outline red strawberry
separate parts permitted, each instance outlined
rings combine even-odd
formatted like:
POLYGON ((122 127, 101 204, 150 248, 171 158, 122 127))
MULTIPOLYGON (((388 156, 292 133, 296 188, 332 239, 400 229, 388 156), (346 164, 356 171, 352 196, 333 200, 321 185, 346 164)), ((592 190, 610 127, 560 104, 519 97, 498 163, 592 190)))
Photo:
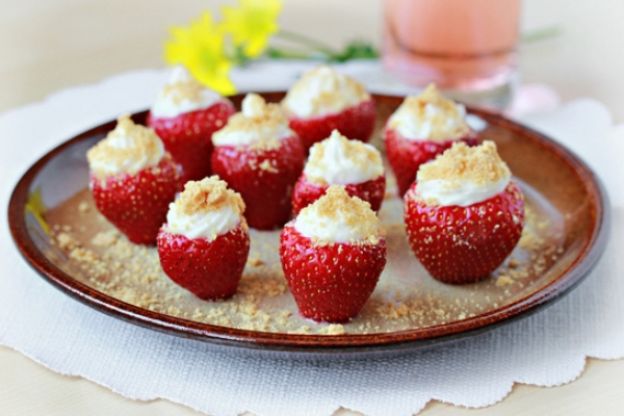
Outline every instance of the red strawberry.
MULTIPOLYGON (((457 140, 436 141, 430 140, 410 140, 404 137, 394 129, 388 127, 385 131, 385 145, 387 157, 396 178, 399 194, 402 197, 415 180, 417 171, 420 165, 434 159, 438 155, 442 153, 453 145, 457 140)), ((479 144, 479 139, 475 136, 471 134, 459 140, 470 146, 475 146, 479 144)))
POLYGON ((386 262, 386 244, 384 239, 380 239, 376 244, 370 243, 357 244, 339 243, 317 245, 310 239, 302 235, 291 225, 287 225, 281 233, 280 246, 280 255, 283 269, 290 289, 302 315, 315 321, 336 322, 346 322, 358 314, 373 291, 386 262))
POLYGON ((291 210, 291 194, 295 183, 303 168, 304 162, 304 151, 300 141, 295 135, 281 140, 278 148, 265 149, 252 146, 216 146, 212 156, 212 171, 226 181, 231 188, 240 193, 247 207, 245 216, 250 226, 259 229, 273 229, 281 226, 290 218, 291 210))
POLYGON ((101 180, 92 175, 90 179, 90 185, 95 203, 99 211, 114 225, 127 236, 130 241, 139 244, 154 244, 160 227, 165 221, 169 203, 173 201, 181 186, 180 177, 180 167, 169 157, 165 157, 157 166, 144 169, 133 175, 125 174, 111 176, 101 180))
POLYGON ((343 110, 338 113, 309 118, 291 117, 289 122, 290 128, 296 132, 303 143, 306 150, 310 148, 314 143, 321 141, 330 136, 331 132, 336 129, 350 139, 357 139, 366 142, 370 139, 374 129, 376 118, 376 112, 374 100, 370 99, 343 110))
MULTIPOLYGON (((385 195, 385 187, 386 183, 385 176, 381 175, 378 178, 357 184, 351 184, 345 185, 345 189, 350 196, 355 196, 369 203, 374 211, 379 211, 385 195)), ((297 182, 294 189, 292 198, 293 214, 297 215, 299 211, 318 199, 326 193, 329 185, 319 185, 308 181, 304 174, 302 175, 297 182)))
POLYGON ((461 284, 475 282, 486 277, 499 266, 515 247, 521 235, 524 218, 524 200, 520 190, 512 181, 504 191, 489 199, 466 207, 458 206, 439 206, 429 205, 415 198, 416 182, 405 196, 405 219, 409 243, 416 256, 433 277, 445 283, 461 284))
POLYGON ((207 108, 181 114, 175 117, 167 118, 148 115, 148 125, 153 128, 175 160, 182 166, 184 173, 184 181, 200 179, 210 175, 210 158, 213 148, 211 138, 213 133, 223 127, 229 118, 235 111, 234 106, 228 101, 224 100, 214 104, 207 108))
POLYGON ((160 262, 165 273, 176 283, 203 299, 223 299, 231 297, 236 291, 239 282, 248 256, 250 242, 246 227, 239 226, 234 229, 217 237, 212 241, 202 238, 190 239, 182 235, 171 234, 161 229, 158 235, 157 243, 160 262))

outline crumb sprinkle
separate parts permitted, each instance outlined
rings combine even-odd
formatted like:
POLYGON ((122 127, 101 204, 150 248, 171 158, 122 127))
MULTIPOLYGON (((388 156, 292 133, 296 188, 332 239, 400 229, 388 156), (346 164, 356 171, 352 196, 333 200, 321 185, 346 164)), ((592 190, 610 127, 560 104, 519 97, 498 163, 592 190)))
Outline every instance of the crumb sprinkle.
POLYGON ((316 116, 328 112, 335 112, 370 99, 370 95, 362 84, 350 77, 337 71, 328 65, 321 65, 304 73, 302 77, 292 85, 282 103, 286 111, 301 116, 316 116), (297 114, 302 101, 305 103, 305 114, 297 114))
POLYGON ((179 196, 174 203, 182 213, 189 215, 212 212, 220 209, 226 206, 232 207, 239 215, 243 213, 245 209, 245 205, 243 200, 239 193, 228 188, 227 183, 215 175, 196 181, 189 181, 185 184, 183 192, 179 196))
POLYGON ((134 174, 145 167, 157 165, 165 154, 164 145, 153 129, 134 123, 128 114, 119 117, 115 129, 108 133, 107 137, 99 142, 87 152, 87 158, 92 172, 100 179, 112 174, 121 173, 134 174))
MULTIPOLYGON (((381 225, 379 219, 375 213, 371 208, 369 203, 357 197, 348 194, 343 186, 335 185, 331 185, 323 196, 301 210, 295 222, 295 228, 301 228, 297 225, 306 224, 315 224, 314 227, 321 227, 319 220, 327 221, 331 224, 343 224, 351 230, 356 235, 360 237, 357 241, 352 241, 352 243, 364 242, 374 244, 378 242, 382 235, 381 225)), ((326 244, 332 241, 319 238, 315 238, 315 243, 320 244, 326 244)))
POLYGON ((500 157, 494 142, 485 140, 480 146, 471 147, 462 142, 458 142, 435 159, 420 166, 417 175, 417 181, 443 180, 451 185, 459 181, 469 181, 479 185, 493 184, 512 176, 507 165, 500 157))
POLYGON ((421 127, 421 132, 426 132, 427 136, 426 138, 432 140, 447 140, 459 138, 468 134, 471 130, 465 119, 465 110, 464 106, 444 97, 434 84, 430 84, 426 88, 420 95, 414 96, 408 96, 397 110, 388 121, 388 127, 400 130, 402 126, 411 126, 416 125, 421 127), (422 131, 423 125, 428 127, 422 131))
POLYGON ((165 85, 162 90, 162 96, 170 99, 173 104, 178 105, 182 104, 185 100, 194 103, 200 103, 202 100, 202 92, 204 91, 205 87, 195 79, 189 76, 187 79, 181 80, 165 85))
POLYGON ((268 103, 258 94, 250 93, 245 96, 242 105, 242 111, 231 116, 226 124, 223 128, 213 135, 213 143, 218 146, 229 144, 229 138, 233 136, 249 135, 253 135, 254 139, 250 145, 253 148, 269 150, 279 148, 281 136, 292 134, 288 126, 288 121, 280 105, 273 103, 268 103))

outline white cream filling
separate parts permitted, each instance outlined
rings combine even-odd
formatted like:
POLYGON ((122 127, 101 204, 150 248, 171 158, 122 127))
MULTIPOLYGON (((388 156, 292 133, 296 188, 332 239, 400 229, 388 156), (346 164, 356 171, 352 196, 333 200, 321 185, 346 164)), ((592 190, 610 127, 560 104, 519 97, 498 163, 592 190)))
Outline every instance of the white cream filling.
POLYGON ((450 181, 437 179, 418 181, 416 192, 419 198, 427 202, 433 201, 440 206, 457 206, 466 207, 489 199, 504 191, 510 181, 510 177, 508 176, 496 182, 490 183, 485 185, 466 180, 462 181, 450 181))
MULTIPOLYGON (((319 163, 307 163, 304 169, 305 176, 309 178, 318 178, 324 180, 327 184, 331 185, 335 184, 340 185, 357 184, 372 180, 377 178, 383 174, 383 168, 382 164, 370 163, 363 164, 351 156, 341 144, 338 133, 334 130, 330 138, 312 147, 310 153, 310 159, 314 159, 314 153, 321 151, 320 146, 323 146, 323 156, 319 163)), ((376 148, 371 145, 362 143, 362 145, 377 152, 376 148)))
POLYGON ((251 145, 266 140, 276 139, 281 140, 294 136, 294 132, 286 125, 273 126, 269 125, 261 125, 253 130, 240 130, 236 131, 232 130, 221 130, 213 134, 212 139, 214 146, 238 146, 251 145))
POLYGON ((209 241, 213 241, 219 236, 224 234, 238 227, 240 223, 240 216, 232 206, 226 205, 217 210, 206 213, 197 213, 190 215, 183 213, 176 203, 171 203, 167 215, 167 222, 164 228, 167 232, 177 235, 182 235, 190 239, 204 238, 209 241))
POLYGON ((319 214, 313 210, 309 209, 307 210, 302 210, 294 222, 294 228, 302 235, 313 240, 315 240, 332 243, 353 243, 367 240, 370 236, 363 234, 361 229, 349 226, 346 222, 340 218, 328 218, 319 214))
MULTIPOLYGON (((227 126, 213 134, 212 141, 215 146, 238 146, 251 145, 258 142, 272 140, 282 140, 295 135, 286 122, 277 124, 270 121, 263 124, 259 124, 252 129, 234 129, 227 126)), ((248 94, 244 99, 242 103, 242 115, 247 118, 252 119, 259 119, 264 116, 265 104, 259 97, 253 94, 248 94)))
POLYGON ((368 94, 362 94, 362 90, 357 88, 355 81, 350 79, 345 75, 337 72, 326 65, 313 70, 314 76, 305 76, 294 85, 288 93, 283 102, 284 106, 294 115, 301 118, 315 117, 337 113, 347 108, 355 106, 371 98, 368 94), (322 105, 315 103, 316 99, 322 95, 330 95, 332 99, 323 101, 322 105))
POLYGON ((465 119, 466 113, 465 106, 455 103, 456 114, 449 114, 436 105, 430 103, 425 106, 425 111, 423 116, 416 115, 406 107, 400 107, 390 118, 388 122, 388 126, 396 130, 405 138, 409 140, 424 140, 439 139, 442 135, 445 139, 452 140, 461 138, 463 134, 457 134, 466 124, 465 119), (440 126, 439 121, 440 116, 444 116, 444 121, 440 126))
MULTIPOLYGON (((219 94, 207 88, 201 90, 199 102, 187 99, 179 99, 170 93, 165 93, 165 89, 161 90, 156 100, 151 109, 151 113, 154 117, 163 118, 172 118, 182 114, 207 108, 223 99, 219 94)), ((190 75, 183 67, 179 66, 173 69, 169 78, 166 84, 168 86, 175 86, 176 83, 190 81, 190 75)))
MULTIPOLYGON (((95 172, 98 172, 104 176, 112 176, 124 173, 129 173, 134 174, 146 168, 158 165, 166 153, 162 142, 158 138, 155 152, 131 152, 128 157, 121 159, 117 158, 113 159, 97 158, 90 160, 90 169, 95 172)), ((118 126, 106 139, 109 146, 118 149, 132 149, 135 145, 134 141, 128 134, 126 130, 118 126)))

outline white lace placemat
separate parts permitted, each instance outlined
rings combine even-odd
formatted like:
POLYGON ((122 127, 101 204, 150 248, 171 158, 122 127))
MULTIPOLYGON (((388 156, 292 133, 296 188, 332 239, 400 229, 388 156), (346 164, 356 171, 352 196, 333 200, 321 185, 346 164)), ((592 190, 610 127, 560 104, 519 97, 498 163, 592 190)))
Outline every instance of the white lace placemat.
MULTIPOLYGON (((614 126, 606 107, 593 100, 577 100, 558 107, 556 97, 548 88, 533 86, 522 89, 515 116, 561 140, 585 158, 597 170, 609 189, 614 207, 611 241, 599 265, 586 281, 562 301, 540 313, 484 335, 451 346, 395 358, 360 361, 286 360, 215 351, 205 344, 142 329, 94 311, 62 294, 39 278, 19 256, 4 225, 0 232, 0 344, 17 350, 57 372, 84 377, 128 397, 145 400, 164 397, 215 416, 237 415, 246 410, 262 415, 284 415, 327 416, 342 406, 372 415, 409 415, 421 410, 431 398, 463 406, 486 406, 504 398, 515 382, 545 386, 557 385, 573 380, 581 373, 587 356, 606 359, 624 358, 624 275, 624 260, 620 253, 624 247, 624 166, 616 160, 624 153, 624 126, 614 126)), ((147 108, 165 77, 164 72, 150 70, 122 74, 95 85, 73 88, 53 95, 45 101, 0 114, 0 135, 4 149, 0 153, 0 206, 6 207, 10 191, 21 173, 42 153, 73 134, 124 112, 147 108)), ((306 63, 263 63, 236 72, 235 79, 241 89, 269 90, 286 87, 306 63)), ((384 76, 376 63, 354 63, 343 68, 368 83, 373 90, 399 93, 406 88, 384 76)))

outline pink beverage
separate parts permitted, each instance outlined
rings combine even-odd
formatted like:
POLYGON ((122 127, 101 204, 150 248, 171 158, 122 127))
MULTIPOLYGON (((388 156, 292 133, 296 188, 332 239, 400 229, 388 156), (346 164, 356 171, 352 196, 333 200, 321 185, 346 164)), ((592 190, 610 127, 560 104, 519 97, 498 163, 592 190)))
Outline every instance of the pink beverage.
POLYGON ((475 93, 491 90, 510 84, 516 69, 516 46, 518 39, 520 0, 385 0, 385 20, 383 61, 385 66, 412 84, 422 86, 434 82, 443 89, 475 93))

